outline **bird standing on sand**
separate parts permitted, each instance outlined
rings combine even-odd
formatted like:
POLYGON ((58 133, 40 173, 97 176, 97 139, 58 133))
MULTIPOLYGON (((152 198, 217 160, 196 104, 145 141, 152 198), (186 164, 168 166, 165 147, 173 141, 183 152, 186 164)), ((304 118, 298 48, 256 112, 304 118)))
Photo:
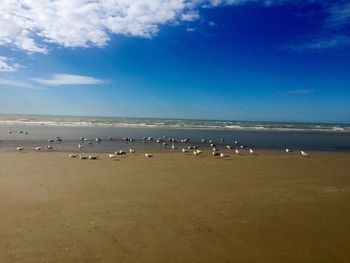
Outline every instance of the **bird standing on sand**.
POLYGON ((21 151, 25 148, 23 147, 17 147, 17 149, 16 147, 17 151, 21 151))
POLYGON ((188 151, 188 149, 183 148, 182 151, 183 153, 187 153, 188 151))
POLYGON ((288 153, 293 152, 293 151, 287 148, 284 150, 288 153))
POLYGON ((91 155, 89 155, 88 158, 90 160, 95 160, 99 158, 99 156, 91 155))
POLYGON ((118 155, 109 153, 109 158, 116 158, 117 156, 118 155))
POLYGON ((83 147, 80 143, 78 146, 79 150, 80 149, 84 148, 84 145, 83 147))
POLYGON ((240 151, 237 149, 235 149, 235 153, 238 154, 240 154, 240 151))
POLYGON ((196 155, 201 155, 202 153, 202 151, 200 150, 197 150, 193 151, 193 154, 196 155))
POLYGON ((86 160, 88 157, 81 155, 79 155, 79 158, 82 160, 86 160))
POLYGON ((300 152, 302 156, 307 157, 308 157, 308 154, 304 151, 303 150, 300 152))
POLYGON ((50 150, 54 148, 50 145, 48 145, 46 146, 48 150, 50 150))
POLYGON ((221 153, 220 156, 221 158, 228 157, 228 155, 223 153, 221 153))
POLYGON ((135 153, 135 150, 131 148, 129 150, 130 153, 135 153))
POLYGON ((145 157, 149 157, 148 158, 153 156, 153 154, 151 153, 145 153, 145 157))
POLYGON ((43 148, 39 147, 35 147, 36 152, 37 151, 39 151, 43 148))
POLYGON ((71 158, 76 158, 77 156, 77 154, 69 154, 68 157, 71 158))
POLYGON ((250 154, 254 154, 254 151, 251 149, 249 149, 250 154))

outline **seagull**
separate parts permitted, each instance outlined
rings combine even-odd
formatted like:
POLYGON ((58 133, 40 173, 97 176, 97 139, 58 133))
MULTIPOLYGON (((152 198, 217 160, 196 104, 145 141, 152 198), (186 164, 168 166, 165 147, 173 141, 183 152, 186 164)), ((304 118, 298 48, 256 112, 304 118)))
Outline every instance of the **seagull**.
POLYGON ((220 156, 221 158, 228 157, 228 155, 223 153, 221 153, 220 156))
POLYGON ((46 146, 48 150, 50 150, 54 148, 50 145, 48 145, 46 146))
POLYGON ((240 154, 239 150, 237 148, 235 151, 236 154, 240 154))
POLYGON ((182 151, 183 153, 187 153, 188 151, 188 149, 183 148, 182 151))
POLYGON ((86 139, 84 137, 80 137, 81 142, 82 141, 86 139))
POLYGON ((215 147, 216 145, 213 143, 210 144, 211 147, 215 147))
POLYGON ((152 157, 154 155, 151 153, 145 153, 145 157, 152 157))
POLYGON ((288 153, 293 152, 293 151, 287 148, 284 150, 288 153))
POLYGON ((249 149, 250 154, 254 154, 254 151, 251 149, 249 149))
POLYGON ((171 147, 173 150, 176 149, 175 145, 173 143, 171 147))
POLYGON ((117 155, 112 153, 110 153, 108 154, 109 158, 113 158, 117 157, 117 155))
POLYGON ((217 148, 213 148, 212 151, 215 152, 219 150, 217 148))
POLYGON ((228 149, 232 149, 233 147, 234 146, 226 145, 227 150, 228 149))
POLYGON ((300 155, 307 157, 309 155, 307 153, 302 150, 300 153, 302 154, 300 155))
POLYGON ((79 158, 82 160, 86 160, 88 157, 81 155, 79 155, 79 158))
POLYGON ((101 140, 100 138, 96 138, 95 140, 98 144, 101 140))
POLYGON ((193 151, 193 154, 196 155, 201 155, 202 153, 202 151, 198 150, 193 151))
POLYGON ((79 150, 80 149, 84 148, 84 145, 83 147, 80 143, 78 146, 79 150))
POLYGON ((126 155, 126 152, 121 150, 117 151, 119 152, 115 152, 116 155, 126 155))
POLYGON ((99 158, 99 156, 91 155, 89 155, 88 158, 90 160, 95 160, 99 158))
POLYGON ((49 139, 48 142, 50 143, 55 141, 53 139, 49 139))
POLYGON ((135 150, 131 148, 129 150, 130 153, 135 153, 135 150))
POLYGON ((220 153, 213 151, 212 154, 214 156, 219 156, 220 154, 220 153))
POLYGON ((76 158, 77 156, 77 154, 69 154, 68 157, 71 158, 76 158))
POLYGON ((17 147, 17 151, 22 151, 24 148, 25 147, 17 147))
POLYGON ((36 152, 37 151, 39 151, 43 148, 39 147, 35 147, 36 152))
POLYGON ((89 145, 93 144, 89 141, 85 142, 89 145))
POLYGON ((114 154, 109 153, 109 158, 117 158, 115 157, 118 155, 114 154))

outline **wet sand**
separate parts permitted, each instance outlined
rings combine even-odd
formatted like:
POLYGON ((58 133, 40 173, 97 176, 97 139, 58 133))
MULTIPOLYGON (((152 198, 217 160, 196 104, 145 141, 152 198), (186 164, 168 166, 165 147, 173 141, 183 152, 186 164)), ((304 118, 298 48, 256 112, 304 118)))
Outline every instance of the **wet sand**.
POLYGON ((70 159, 64 152, 0 152, 0 262, 308 262, 350 262, 350 155, 339 153, 312 153, 310 158, 304 158, 296 153, 288 154, 281 152, 265 151, 253 156, 246 153, 241 156, 232 155, 227 159, 215 158, 207 153, 203 156, 194 156, 190 154, 158 152, 151 158, 145 158, 143 154, 138 153, 114 160, 108 159, 106 154, 101 154, 101 161, 70 159))

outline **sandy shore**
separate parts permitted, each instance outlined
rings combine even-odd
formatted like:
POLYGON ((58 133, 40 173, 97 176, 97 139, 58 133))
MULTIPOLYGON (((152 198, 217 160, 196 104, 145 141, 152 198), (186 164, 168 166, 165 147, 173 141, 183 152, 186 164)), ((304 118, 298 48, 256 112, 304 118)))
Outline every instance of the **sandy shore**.
POLYGON ((244 155, 240 156, 233 155, 226 159, 215 158, 209 155, 199 157, 180 153, 156 153, 154 158, 146 158, 140 153, 113 160, 102 154, 103 159, 95 161, 67 158, 67 153, 1 152, 0 157, 0 262, 307 262, 350 262, 350 155, 337 153, 315 153, 309 158, 304 158, 295 153, 260 152, 257 156, 244 155))

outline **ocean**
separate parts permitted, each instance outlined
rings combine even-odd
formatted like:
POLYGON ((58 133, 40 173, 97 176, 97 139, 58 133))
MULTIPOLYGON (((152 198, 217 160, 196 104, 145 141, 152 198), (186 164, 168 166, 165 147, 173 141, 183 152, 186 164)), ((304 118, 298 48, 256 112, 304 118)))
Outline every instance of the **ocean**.
POLYGON ((95 117, 67 116, 14 115, 13 115, 0 115, 0 150, 12 150, 19 146, 30 148, 37 146, 46 146, 49 138, 54 140, 51 144, 56 150, 69 151, 78 151, 77 145, 81 142, 80 137, 86 138, 91 144, 84 143, 84 151, 109 152, 130 147, 137 149, 169 148, 173 143, 177 148, 195 145, 202 147, 209 147, 209 140, 211 140, 220 148, 230 145, 237 147, 268 149, 282 149, 289 148, 294 150, 325 151, 350 151, 350 124, 306 123, 237 121, 211 120, 164 119, 146 118, 95 117), (183 143, 179 142, 185 138, 189 138, 189 142, 183 143), (96 142, 94 138, 101 138, 101 142, 96 142), (156 142, 157 138, 161 139, 162 144, 156 142), (63 142, 56 141, 58 135, 63 142), (143 140, 152 136, 153 140, 143 140), (131 137, 132 141, 124 140, 131 137), (163 146, 163 141, 169 145, 163 146), (171 143, 170 138, 176 141, 171 143))

